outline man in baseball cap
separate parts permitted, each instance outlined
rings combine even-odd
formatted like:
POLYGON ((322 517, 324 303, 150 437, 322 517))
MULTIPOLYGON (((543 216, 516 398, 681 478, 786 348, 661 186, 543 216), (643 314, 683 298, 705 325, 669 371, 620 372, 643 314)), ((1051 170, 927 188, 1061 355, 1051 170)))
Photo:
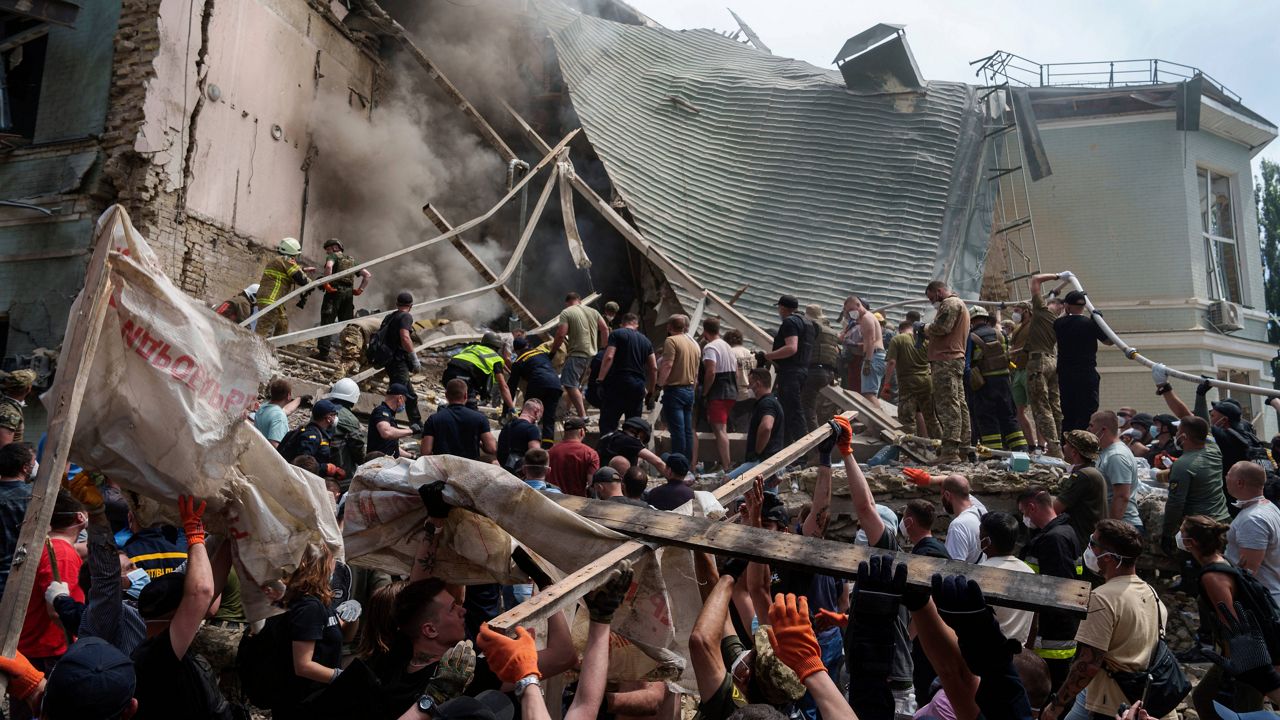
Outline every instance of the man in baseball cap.
POLYGON ((1071 473, 1061 484, 1056 503, 1061 505, 1069 517, 1069 523, 1075 531, 1082 547, 1086 546, 1099 520, 1108 516, 1107 507, 1107 483, 1105 477, 1094 465, 1099 454, 1098 436, 1084 430, 1072 430, 1064 433, 1062 445, 1064 459, 1073 465, 1071 473))
POLYGON ((1057 340, 1057 368, 1063 420, 1060 428, 1064 431, 1087 429, 1092 413, 1097 412, 1099 405, 1099 376, 1096 370, 1098 343, 1112 344, 1097 322, 1098 315, 1085 316, 1085 294, 1077 290, 1067 294, 1065 298, 1065 314, 1054 321, 1054 329, 1057 340))
POLYGON ((806 417, 801 401, 802 392, 806 380, 817 327, 806 321, 802 313, 797 312, 799 305, 798 299, 790 295, 782 295, 776 303, 781 322, 774 336, 771 351, 763 354, 764 359, 774 364, 776 375, 773 392, 783 409, 783 432, 786 443, 791 444, 808 432, 806 417))

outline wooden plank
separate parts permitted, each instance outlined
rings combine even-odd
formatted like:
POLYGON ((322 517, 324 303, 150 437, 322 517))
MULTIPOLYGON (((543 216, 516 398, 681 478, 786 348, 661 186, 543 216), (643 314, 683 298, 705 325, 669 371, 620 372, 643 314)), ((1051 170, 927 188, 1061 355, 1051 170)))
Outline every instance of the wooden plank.
POLYGON ((1005 570, 961 562, 888 551, 868 547, 698 518, 633 506, 566 495, 551 496, 557 503, 609 528, 646 541, 733 556, 784 567, 810 571, 847 579, 855 579, 859 563, 874 556, 893 555, 895 561, 908 563, 908 584, 918 587, 929 587, 933 574, 952 575, 962 574, 980 583, 989 604, 1028 610, 1050 609, 1066 611, 1082 615, 1087 611, 1090 587, 1087 582, 1005 570))
MULTIPOLYGON (((458 234, 451 237, 451 243, 488 283, 497 283, 498 277, 458 234)), ((541 325, 532 313, 508 287, 505 283, 498 283, 495 291, 516 314, 527 327, 532 328, 541 325)), ((433 205, 429 204, 423 206, 422 212, 443 234, 452 231, 453 227, 433 205)))
MULTIPOLYGON (((50 406, 47 447, 51 454, 41 463, 14 551, 9 577, 0 606, 0 655, 14 657, 41 555, 43 541, 47 534, 57 493, 68 462, 71 443, 88 382, 88 371, 92 363, 108 310, 112 286, 109 269, 112 240, 108 233, 100 233, 89 266, 74 317, 69 318, 67 340, 63 347, 59 370, 58 394, 50 406)), ((117 206, 115 211, 128 218, 124 210, 117 206)))
MULTIPOLYGON (((746 491, 754 483, 757 478, 768 477, 801 457, 831 435, 830 425, 824 422, 822 425, 783 449, 764 462, 735 479, 727 482, 713 491, 713 495, 724 505, 746 491)), ((852 422, 857 413, 847 412, 842 415, 852 422)))
POLYGON ((0 53, 7 52, 16 48, 19 46, 44 36, 49 33, 50 28, 48 23, 42 23, 35 26, 19 32, 0 40, 0 53))

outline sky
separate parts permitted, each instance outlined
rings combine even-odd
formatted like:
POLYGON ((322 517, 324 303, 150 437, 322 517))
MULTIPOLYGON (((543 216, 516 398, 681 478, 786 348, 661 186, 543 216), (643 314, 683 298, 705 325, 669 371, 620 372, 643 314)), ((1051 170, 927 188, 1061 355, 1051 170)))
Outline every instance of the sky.
MULTIPOLYGON (((879 21, 904 25, 913 54, 925 79, 981 83, 968 63, 1002 49, 1040 63, 1157 58, 1196 67, 1239 95, 1246 106, 1276 124, 1280 124, 1280 44, 1275 37, 1280 21, 1280 2, 1227 0, 1166 2, 1150 0, 1048 2, 907 0, 872 5, 844 0, 630 0, 633 6, 670 29, 704 28, 731 30, 738 28, 725 5, 737 13, 775 54, 803 60, 820 67, 835 67, 831 62, 845 40, 879 21)), ((1280 163, 1279 139, 1258 155, 1280 163)))

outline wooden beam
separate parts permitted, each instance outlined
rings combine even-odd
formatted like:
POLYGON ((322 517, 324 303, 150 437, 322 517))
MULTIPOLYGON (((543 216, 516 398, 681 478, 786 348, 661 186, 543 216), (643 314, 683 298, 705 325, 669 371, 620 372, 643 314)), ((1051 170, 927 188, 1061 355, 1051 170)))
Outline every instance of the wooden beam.
POLYGON ((565 495, 550 496, 562 506, 616 531, 650 542, 729 555, 772 565, 810 571, 847 579, 855 579, 859 563, 875 556, 893 555, 894 561, 908 564, 908 585, 929 588, 933 574, 964 575, 978 582, 990 604, 1026 610, 1053 609, 1082 615, 1087 611, 1090 587, 1087 582, 1005 570, 956 561, 881 550, 875 548, 687 516, 624 504, 565 495))
POLYGON ((48 23, 43 23, 19 32, 0 40, 0 52, 7 52, 19 46, 32 41, 48 34, 50 28, 48 23))
MULTIPOLYGON (((497 283, 497 275, 469 246, 460 235, 454 235, 450 242, 488 283, 497 283)), ((517 296, 503 282, 496 286, 495 291, 516 314, 527 327, 531 328, 539 326, 539 322, 517 296)), ((452 232, 453 227, 434 206, 429 203, 423 206, 422 212, 442 233, 452 232)))
POLYGON ((0 0, 0 10, 31 18, 54 23, 68 27, 74 27, 81 6, 67 0, 0 0))
MULTIPOLYGON (((737 478, 729 481, 713 491, 713 495, 724 505, 746 491, 757 478, 767 478, 803 456, 831 435, 830 425, 824 422, 821 426, 812 431, 737 478)), ((853 412, 846 412, 842 416, 851 422, 858 415, 853 412)))
MULTIPOLYGON (((112 240, 109 234, 100 232, 94 253, 89 263, 83 288, 74 307, 75 315, 69 319, 67 340, 62 351, 56 395, 49 406, 48 443, 49 456, 41 463, 14 551, 9 578, 0 602, 0 654, 13 658, 16 649, 53 511, 58 490, 64 477, 76 424, 89 379, 89 373, 108 310, 112 287, 109 271, 112 240)), ((117 206, 114 211, 128 218, 123 209, 117 206)))

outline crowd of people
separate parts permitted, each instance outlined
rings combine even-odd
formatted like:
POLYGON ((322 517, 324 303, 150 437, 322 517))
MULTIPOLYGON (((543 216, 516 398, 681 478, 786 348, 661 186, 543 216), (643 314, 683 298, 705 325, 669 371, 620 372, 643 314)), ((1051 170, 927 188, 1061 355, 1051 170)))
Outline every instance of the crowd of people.
MULTIPOLYGON (((639 329, 639 318, 610 303, 601 315, 572 293, 551 337, 486 335, 451 358, 443 371, 444 403, 423 416, 414 390, 413 297, 403 292, 370 344, 369 359, 387 371, 389 384, 365 424, 354 414, 362 392, 352 379, 339 380, 323 398, 295 397, 287 379, 273 380, 251 422, 285 459, 326 480, 339 522, 358 467, 375 458, 450 455, 496 464, 532 488, 676 513, 697 502, 698 423, 710 425, 716 451, 703 465, 737 479, 817 428, 828 430, 813 456, 817 482, 810 503, 794 516, 776 490, 776 477, 756 477, 727 515, 756 532, 823 538, 830 520, 834 478, 841 469, 867 558, 853 579, 696 551, 693 558, 703 603, 688 637, 686 680, 701 718, 1025 719, 1148 718, 1163 715, 1186 694, 1164 663, 1167 608, 1136 568, 1150 544, 1185 566, 1178 589, 1198 599, 1200 638, 1192 659, 1212 664, 1189 698, 1200 718, 1233 719, 1280 698, 1280 511, 1266 495, 1270 470, 1239 404, 1207 401, 1208 383, 1188 409, 1158 366, 1152 377, 1169 414, 1099 410, 1092 358, 1104 335, 1081 312, 1083 297, 1039 298, 1046 275, 1033 278, 1033 301, 1014 310, 1012 329, 982 308, 968 308, 941 282, 926 291, 939 308, 932 323, 908 315, 895 335, 855 296, 846 301, 840 331, 828 327, 822 309, 783 295, 773 348, 753 354, 738 333, 707 317, 694 340, 689 317, 671 315, 660 351, 639 329), (825 421, 820 389, 840 381, 871 399, 896 397, 910 424, 941 438, 943 462, 959 459, 971 445, 1040 446, 1070 466, 1059 486, 1023 488, 1014 512, 990 511, 962 473, 905 467, 903 477, 930 491, 896 509, 877 503, 853 449, 853 427, 840 415, 825 421), (989 605, 979 582, 1003 582, 1008 572, 1090 581, 1087 613, 989 605), (1169 497, 1160 527, 1145 527, 1136 500, 1151 483, 1167 484, 1169 497), (659 402, 672 449, 659 455, 649 418, 659 402), (907 579, 912 564, 941 569, 936 560, 959 562, 926 582, 907 579), (1018 383, 1031 399, 1032 421, 1019 422, 1018 383), (744 455, 733 458, 729 429, 746 429, 744 455), (598 439, 588 443, 587 405, 599 408, 598 439), (479 407, 500 404, 500 428, 479 407), (302 410, 308 419, 291 429, 290 416, 302 410)), ((549 718, 549 705, 567 717, 675 717, 680 695, 664 681, 609 681, 610 652, 624 644, 609 628, 632 594, 632 569, 622 564, 581 602, 590 622, 577 650, 566 612, 551 616, 541 651, 526 627, 507 636, 487 623, 553 584, 537 566, 513 556, 530 584, 454 586, 433 573, 450 508, 440 482, 418 489, 427 517, 417 554, 402 576, 344 565, 325 547, 310 547, 290 575, 260 588, 281 612, 265 621, 249 623, 232 561, 233 542, 205 533, 201 499, 181 497, 177 525, 142 526, 128 494, 101 473, 76 468, 58 493, 15 658, 0 658, 12 718, 244 718, 256 707, 276 718, 549 718), (549 697, 543 680, 570 670, 574 679, 563 697, 549 697)), ((21 406, 33 378, 21 371, 0 378, 0 592, 7 581, 39 451, 22 440, 21 406)))

